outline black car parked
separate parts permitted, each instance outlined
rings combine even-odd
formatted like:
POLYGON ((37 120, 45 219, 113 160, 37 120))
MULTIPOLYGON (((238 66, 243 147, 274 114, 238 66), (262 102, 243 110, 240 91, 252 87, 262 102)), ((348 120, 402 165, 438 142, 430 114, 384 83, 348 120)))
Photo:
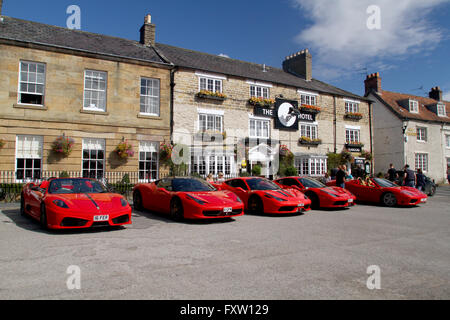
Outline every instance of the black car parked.
MULTIPOLYGON (((428 177, 424 175, 425 181, 425 187, 422 191, 429 196, 433 196, 436 192, 437 186, 434 181, 428 177)), ((399 185, 403 185, 403 179, 404 171, 397 171, 398 177, 394 182, 399 185)))

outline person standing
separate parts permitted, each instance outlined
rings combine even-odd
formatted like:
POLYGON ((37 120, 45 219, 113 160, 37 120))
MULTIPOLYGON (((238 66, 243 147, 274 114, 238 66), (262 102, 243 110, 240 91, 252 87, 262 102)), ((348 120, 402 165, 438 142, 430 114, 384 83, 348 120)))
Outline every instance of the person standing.
POLYGON ((403 175, 404 181, 404 186, 407 186, 415 188, 416 184, 417 184, 416 175, 410 168, 409 170, 409 166, 407 163, 404 168, 404 177, 403 175))
POLYGON ((416 179, 416 188, 420 191, 424 191, 425 187, 425 177, 421 169, 419 169, 417 170, 416 179))
POLYGON ((398 177, 397 170, 395 169, 393 164, 391 162, 390 167, 387 173, 388 177, 388 180, 392 182, 396 181, 396 180, 398 177))
POLYGON ((339 166, 339 169, 336 174, 336 186, 343 188, 345 188, 345 182, 347 174, 345 170, 346 169, 345 165, 341 165, 343 166, 339 166))

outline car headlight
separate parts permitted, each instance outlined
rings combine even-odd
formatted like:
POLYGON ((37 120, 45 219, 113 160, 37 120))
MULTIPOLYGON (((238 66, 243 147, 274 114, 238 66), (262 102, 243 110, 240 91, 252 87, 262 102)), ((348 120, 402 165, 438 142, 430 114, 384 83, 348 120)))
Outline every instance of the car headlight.
POLYGON ((124 198, 121 198, 120 201, 122 206, 125 207, 129 204, 128 203, 124 198))
POLYGON ((62 200, 58 199, 57 199, 53 201, 54 204, 59 207, 68 209, 69 208, 67 204, 62 200))
POLYGON ((196 198, 188 194, 186 196, 191 200, 192 200, 201 205, 204 205, 206 202, 196 198))
POLYGON ((281 202, 286 201, 288 200, 284 199, 278 197, 271 194, 266 193, 265 196, 265 197, 274 199, 281 202))

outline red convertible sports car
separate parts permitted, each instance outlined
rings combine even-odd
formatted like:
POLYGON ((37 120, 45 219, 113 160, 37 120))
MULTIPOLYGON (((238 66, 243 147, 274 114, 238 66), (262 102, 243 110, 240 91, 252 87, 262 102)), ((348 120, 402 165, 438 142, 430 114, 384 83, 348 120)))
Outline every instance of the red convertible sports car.
POLYGON ((20 210, 23 215, 27 214, 39 222, 44 229, 57 229, 84 228, 96 226, 117 226, 131 223, 131 208, 126 200, 119 194, 110 193, 103 185, 94 179, 82 178, 55 178, 48 181, 44 181, 39 185, 31 183, 24 186, 21 196, 21 203, 20 210))
MULTIPOLYGON (((414 206, 427 201, 427 195, 416 189, 411 187, 399 186, 386 179, 378 178, 370 178, 364 181, 360 179, 352 180, 345 182, 345 188, 354 194, 359 202, 371 202, 380 203, 386 206, 391 207, 398 205, 405 206, 414 206)), ((336 181, 332 181, 327 184, 332 186, 336 181)))
POLYGON ((313 208, 343 208, 354 205, 356 198, 352 193, 344 189, 337 187, 329 187, 316 180, 304 177, 298 177, 288 177, 279 179, 275 181, 284 188, 295 188, 304 193, 311 201, 313 208))
POLYGON ((307 211, 311 209, 311 201, 301 192, 295 189, 283 189, 275 183, 264 178, 254 177, 243 177, 241 178, 231 179, 224 182, 221 187, 234 192, 241 198, 244 203, 246 210, 253 214, 269 213, 272 214, 289 214, 307 211))
POLYGON ((169 214, 176 220, 189 219, 226 218, 244 215, 242 200, 233 193, 225 190, 218 190, 206 181, 197 178, 181 177, 170 177, 164 178, 153 183, 145 183, 136 185, 133 190, 133 204, 135 209, 140 211, 146 209, 169 214))

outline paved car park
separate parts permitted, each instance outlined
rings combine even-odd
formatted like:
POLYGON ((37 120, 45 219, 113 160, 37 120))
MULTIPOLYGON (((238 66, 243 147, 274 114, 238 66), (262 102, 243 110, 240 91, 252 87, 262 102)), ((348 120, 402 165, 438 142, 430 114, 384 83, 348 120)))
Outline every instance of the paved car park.
POLYGON ((389 208, 361 204, 346 210, 315 210, 302 215, 277 217, 273 216, 245 215, 233 220, 177 223, 161 215, 148 212, 133 212, 133 224, 123 228, 76 231, 42 231, 37 223, 19 215, 18 205, 1 205, 0 210, 0 299, 450 299, 450 187, 441 187, 427 204, 412 208, 389 208), (369 266, 378 266, 381 289, 368 290, 367 281, 374 274, 366 272, 369 266))

